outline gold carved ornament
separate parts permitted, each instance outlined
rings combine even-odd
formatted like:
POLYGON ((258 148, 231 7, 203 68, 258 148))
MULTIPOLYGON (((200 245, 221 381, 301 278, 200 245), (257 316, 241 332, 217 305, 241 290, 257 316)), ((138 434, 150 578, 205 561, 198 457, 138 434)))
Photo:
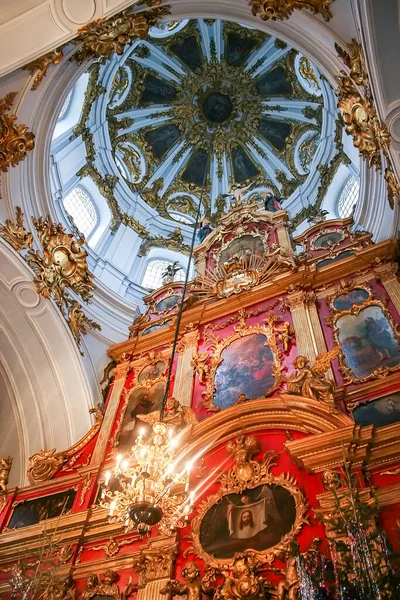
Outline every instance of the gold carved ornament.
POLYGON ((75 238, 71 233, 66 233, 62 225, 51 222, 49 217, 36 219, 32 219, 35 228, 42 248, 40 252, 32 248, 33 242, 32 234, 25 230, 23 223, 23 215, 21 209, 17 206, 16 213, 16 222, 7 219, 5 225, 0 225, 0 233, 3 237, 24 259, 33 271, 35 275, 33 282, 39 295, 54 300, 66 321, 79 348, 80 347, 82 334, 86 333, 88 329, 100 329, 100 326, 85 315, 79 302, 69 296, 67 290, 70 290, 86 302, 91 298, 94 287, 92 282, 93 274, 89 271, 86 259, 87 253, 83 246, 85 241, 83 237, 79 239, 75 238))
POLYGON ((269 311, 268 316, 260 323, 250 326, 246 326, 245 313, 240 311, 240 317, 239 324, 234 326, 233 333, 222 339, 210 332, 209 327, 205 332, 205 343, 209 345, 207 350, 193 355, 192 364, 198 374, 199 382, 207 388, 201 393, 203 400, 201 404, 210 412, 219 412, 221 408, 214 404, 213 399, 215 391, 214 381, 217 369, 223 363, 222 353, 232 342, 245 336, 256 334, 263 334, 266 338, 265 345, 270 347, 274 360, 272 370, 275 380, 274 385, 265 392, 265 397, 269 396, 280 387, 284 380, 283 372, 286 368, 282 365, 283 359, 283 353, 279 345, 288 348, 294 334, 291 324, 283 321, 281 317, 269 311))
POLYGON ((363 52, 361 45, 354 39, 347 46, 347 51, 335 43, 335 48, 339 56, 350 71, 348 76, 344 71, 341 71, 338 108, 341 112, 345 125, 346 132, 353 137, 353 144, 359 151, 361 156, 366 159, 369 165, 374 165, 377 170, 382 170, 382 156, 386 164, 384 177, 387 185, 389 205, 393 208, 394 204, 394 197, 400 204, 400 184, 394 172, 389 152, 391 141, 391 136, 385 123, 379 118, 370 89, 370 84, 363 52))
POLYGON ((111 536, 106 544, 99 545, 95 546, 91 546, 87 549, 95 551, 103 550, 107 558, 112 558, 117 555, 122 547, 126 545, 131 545, 135 541, 137 541, 138 537, 132 537, 128 539, 117 540, 111 536))
MULTIPOLYGON (((0 458, 0 496, 7 494, 7 486, 9 478, 9 475, 13 461, 13 457, 9 456, 0 458)), ((1 508, 0 512, 3 510, 1 508)), ((3 507, 4 509, 5 503, 3 507)), ((1 497, 0 500, 1 503, 1 497)))
POLYGON ((235 557, 219 559, 207 553, 201 545, 200 534, 201 523, 209 509, 221 500, 224 496, 235 493, 240 494, 245 491, 264 485, 280 486, 286 489, 294 499, 296 512, 294 522, 289 532, 285 534, 277 544, 272 547, 261 552, 248 548, 243 554, 261 559, 265 562, 270 563, 278 556, 287 551, 304 524, 309 523, 306 515, 308 507, 302 491, 298 488, 295 478, 289 474, 273 475, 270 468, 276 464, 277 453, 270 451, 266 452, 261 461, 253 458, 260 453, 260 442, 255 436, 242 436, 228 442, 226 447, 228 454, 234 459, 234 464, 227 473, 223 473, 220 479, 220 487, 217 493, 210 496, 199 505, 197 517, 193 518, 191 536, 193 543, 192 551, 208 565, 215 567, 225 567, 233 564, 235 557))
POLYGON ((45 76, 50 66, 59 64, 63 57, 63 52, 61 48, 57 48, 41 57, 36 59, 25 66, 23 68, 29 71, 32 77, 35 75, 31 89, 33 91, 37 89, 45 76))
POLYGON ((119 576, 117 572, 111 569, 106 569, 101 580, 97 574, 93 575, 90 575, 87 579, 86 587, 82 593, 81 600, 89 600, 94 597, 102 596, 114 598, 114 600, 127 600, 135 590, 130 578, 126 587, 123 593, 121 593, 117 583, 119 576))
POLYGON ((29 482, 32 484, 40 483, 52 479, 64 463, 77 452, 82 448, 96 435, 100 428, 103 420, 103 415, 99 408, 95 408, 88 411, 97 415, 94 423, 90 430, 75 444, 66 451, 56 452, 56 448, 45 451, 40 451, 29 458, 29 466, 27 474, 29 482))
POLYGON ((16 124, 17 116, 14 114, 8 114, 11 108, 17 93, 13 92, 6 95, 0 102, 0 171, 7 172, 10 166, 14 167, 25 158, 26 154, 34 148, 35 142, 35 137, 33 133, 29 131, 28 127, 23 124, 16 124))
POLYGON ((264 21, 271 20, 280 20, 287 19, 291 16, 295 9, 299 10, 303 9, 307 9, 311 11, 315 14, 320 14, 327 22, 332 18, 332 14, 329 8, 333 0, 249 0, 253 15, 258 16, 264 21))
POLYGON ((107 19, 100 19, 91 22, 78 30, 78 35, 72 42, 81 46, 73 58, 80 64, 90 58, 111 58, 114 53, 121 55, 124 50, 126 45, 131 44, 134 39, 146 39, 150 27, 156 25, 162 17, 168 15, 170 11, 165 7, 157 7, 148 12, 135 14, 129 14, 129 10, 122 12, 107 19))

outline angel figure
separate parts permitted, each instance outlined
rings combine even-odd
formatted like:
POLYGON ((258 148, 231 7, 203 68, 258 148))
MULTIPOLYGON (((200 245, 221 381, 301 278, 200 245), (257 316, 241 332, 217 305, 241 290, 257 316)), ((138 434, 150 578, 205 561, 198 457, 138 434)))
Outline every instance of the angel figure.
POLYGON ((282 344, 284 352, 287 353, 289 349, 293 336, 294 338, 295 332, 293 326, 289 322, 285 321, 276 327, 277 337, 277 341, 282 344))
POLYGON ((286 553, 286 569, 283 573, 285 578, 278 583, 277 592, 277 596, 278 600, 298 600, 299 596, 299 587, 300 587, 297 570, 296 561, 296 557, 286 553))
POLYGON ((0 494, 5 494, 7 491, 7 486, 9 478, 9 474, 11 469, 13 459, 10 455, 9 457, 0 458, 0 494))
POLYGON ((268 582, 262 577, 256 574, 260 569, 260 563, 254 559, 252 555, 237 554, 234 558, 234 563, 232 567, 230 575, 225 575, 225 582, 219 587, 215 596, 215 600, 265 600, 267 597, 269 586, 268 582))
POLYGON ((228 194, 223 194, 223 197, 233 197, 235 202, 238 204, 242 204, 244 200, 243 193, 249 189, 253 184, 251 183, 244 187, 231 187, 231 188, 228 194))
POLYGON ((180 261, 174 261, 173 263, 168 265, 165 269, 162 274, 162 278, 163 284, 172 283, 174 280, 176 273, 183 269, 182 268, 179 262, 180 261))
POLYGON ((310 367, 309 360, 307 357, 301 355, 297 356, 293 363, 296 371, 290 375, 287 381, 288 385, 288 392, 292 394, 301 395, 316 401, 321 401, 332 406, 335 406, 334 397, 334 382, 324 375, 330 365, 330 361, 337 357, 340 351, 340 346, 337 346, 330 351, 320 354, 316 358, 313 367, 310 367))
POLYGON ((184 569, 182 571, 182 575, 185 580, 185 584, 175 580, 171 580, 159 591, 163 595, 169 595, 186 596, 186 600, 202 600, 203 594, 209 597, 213 597, 214 590, 206 586, 204 581, 200 579, 200 572, 199 568, 195 562, 188 562, 184 569))
MULTIPOLYGON (((198 423, 197 418, 192 408, 187 406, 182 406, 178 400, 173 397, 168 397, 165 405, 163 422, 176 428, 176 432, 187 426, 193 425, 198 423)), ((137 419, 152 425, 155 423, 160 421, 161 417, 160 411, 154 411, 148 414, 143 414, 137 415, 137 419)))
POLYGON ((191 366, 195 367, 198 373, 199 383, 203 384, 205 385, 210 371, 210 367, 206 364, 209 358, 209 353, 206 351, 193 355, 191 366))
POLYGON ((271 250, 268 254, 268 258, 274 258, 278 266, 280 267, 293 268, 291 269, 297 268, 297 264, 295 255, 293 251, 289 248, 279 246, 274 242, 271 246, 271 250))

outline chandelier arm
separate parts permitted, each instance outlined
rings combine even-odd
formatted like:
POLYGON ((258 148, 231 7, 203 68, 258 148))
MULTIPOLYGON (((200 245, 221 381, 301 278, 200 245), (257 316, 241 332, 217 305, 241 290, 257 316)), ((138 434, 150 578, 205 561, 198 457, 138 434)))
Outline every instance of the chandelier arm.
POLYGON ((210 137, 209 154, 205 170, 199 199, 193 231, 189 255, 186 273, 181 300, 179 307, 175 332, 171 353, 171 356, 166 385, 161 411, 160 420, 163 421, 165 408, 168 397, 172 374, 174 358, 179 335, 180 326, 185 300, 185 298, 189 276, 196 238, 201 212, 207 177, 211 164, 211 153, 213 145, 214 134, 210 137))

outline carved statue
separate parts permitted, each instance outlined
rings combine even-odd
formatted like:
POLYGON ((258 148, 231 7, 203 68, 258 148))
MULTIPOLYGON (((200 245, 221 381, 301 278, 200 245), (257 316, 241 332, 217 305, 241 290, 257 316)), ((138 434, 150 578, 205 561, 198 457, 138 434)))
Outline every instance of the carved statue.
POLYGON ((195 562, 188 562, 184 569, 182 571, 182 575, 185 580, 185 584, 175 580, 171 580, 166 583, 165 587, 160 590, 161 595, 165 595, 169 594, 181 596, 186 596, 186 600, 202 600, 203 594, 209 597, 213 597, 214 590, 206 586, 200 578, 200 572, 199 568, 195 562))
POLYGON ((272 258, 276 261, 278 266, 289 268, 296 268, 297 264, 294 252, 290 249, 279 246, 274 242, 271 246, 271 251, 267 253, 268 258, 272 258))
POLYGON ((276 327, 277 337, 277 341, 282 344, 285 354, 289 351, 290 345, 295 333, 293 326, 289 322, 285 321, 276 327))
POLYGON ((287 381, 288 385, 288 392, 292 394, 301 395, 314 400, 323 402, 334 406, 334 382, 324 375, 330 365, 330 361, 334 359, 340 351, 340 346, 336 346, 333 350, 318 355, 312 368, 310 367, 308 358, 300 355, 296 357, 293 363, 296 371, 290 375, 287 381))
POLYGON ((257 600, 266 599, 269 589, 269 585, 264 578, 256 574, 261 565, 261 561, 256 561, 252 555, 247 555, 239 554, 235 556, 234 561, 230 575, 225 575, 225 581, 218 589, 215 596, 215 600, 257 600))
POLYGON ((266 211, 273 212, 273 213, 278 211, 283 210, 281 203, 282 199, 284 198, 279 198, 270 192, 267 192, 264 197, 264 207, 266 211))
POLYGON ((163 284, 172 283, 177 272, 181 270, 182 270, 182 266, 180 265, 179 261, 174 261, 174 263, 172 264, 167 265, 165 269, 162 274, 162 278, 163 284))
POLYGON ((126 600, 131 595, 134 590, 134 587, 130 580, 124 592, 121 594, 117 584, 116 583, 119 577, 118 573, 113 570, 109 569, 104 572, 102 582, 97 575, 92 575, 88 577, 86 587, 81 597, 81 600, 89 600, 95 596, 107 597, 111 597, 117 600, 126 600))
POLYGON ((224 194, 223 197, 231 197, 233 198, 235 203, 238 204, 242 204, 244 200, 243 193, 249 189, 253 184, 251 183, 244 187, 231 187, 231 188, 228 194, 224 194))
MULTIPOLYGON (((191 407, 181 406, 180 402, 175 397, 168 397, 165 406, 165 412, 163 422, 169 425, 172 425, 177 428, 177 431, 183 427, 193 425, 198 423, 196 415, 191 407)), ((136 418, 152 425, 155 423, 160 421, 161 417, 160 411, 153 411, 148 414, 139 414, 136 418)))
POLYGON ((298 600, 299 596, 298 589, 299 591, 299 583, 297 570, 296 563, 296 557, 286 553, 286 568, 284 572, 284 579, 279 582, 277 588, 277 600, 298 600))
POLYGON ((212 232, 212 228, 208 220, 209 219, 204 219, 200 222, 197 234, 197 236, 200 244, 201 243, 202 243, 207 236, 212 232))
POLYGON ((7 491, 7 486, 9 478, 9 474, 12 466, 13 457, 9 456, 0 459, 0 494, 5 494, 7 491))
POLYGON ((209 376, 210 369, 209 365, 206 364, 209 358, 209 355, 207 351, 194 354, 192 359, 191 366, 195 367, 198 373, 199 383, 206 384, 208 374, 209 376))

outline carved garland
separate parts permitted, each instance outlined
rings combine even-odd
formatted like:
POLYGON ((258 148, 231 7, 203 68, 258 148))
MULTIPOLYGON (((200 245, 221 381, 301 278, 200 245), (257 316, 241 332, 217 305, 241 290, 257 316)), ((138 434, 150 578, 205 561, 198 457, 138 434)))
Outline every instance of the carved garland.
POLYGON ((17 206, 15 223, 7 219, 5 225, 0 225, 0 234, 22 257, 33 271, 35 275, 34 282, 37 293, 45 298, 53 299, 67 323, 79 349, 82 336, 90 329, 100 330, 100 326, 84 314, 81 304, 69 296, 68 289, 79 296, 84 302, 88 302, 95 287, 92 282, 93 274, 89 271, 86 259, 87 253, 83 246, 85 242, 84 238, 76 238, 71 234, 66 232, 62 225, 54 223, 49 218, 32 219, 42 248, 41 252, 33 249, 33 235, 26 230, 23 224, 23 213, 17 206))
POLYGON ((239 324, 235 326, 232 334, 222 339, 212 333, 208 333, 204 343, 210 344, 207 350, 194 355, 192 363, 198 375, 200 384, 205 385, 206 389, 201 393, 204 399, 201 404, 210 412, 218 412, 222 409, 214 404, 213 399, 215 391, 215 387, 214 382, 217 369, 223 362, 222 353, 234 340, 253 334, 260 334, 265 335, 267 339, 266 343, 271 349, 274 360, 273 373, 275 378, 275 382, 271 389, 266 391, 265 396, 271 395, 279 386, 282 381, 282 373, 285 368, 282 365, 283 357, 283 353, 278 344, 280 339, 281 332, 276 327, 277 322, 282 326, 282 317, 275 315, 270 311, 263 324, 258 324, 251 326, 246 325, 244 314, 241 314, 239 324))
POLYGON ((295 536, 299 534, 302 526, 308 522, 306 515, 308 507, 302 491, 298 488, 295 478, 288 473, 276 475, 272 474, 270 470, 276 463, 276 454, 272 451, 266 453, 262 460, 253 460, 254 456, 259 453, 260 449, 258 439, 252 436, 241 436, 235 441, 229 441, 227 445, 227 452, 233 456, 235 463, 228 471, 221 476, 221 486, 217 493, 210 496, 199 505, 198 514, 192 523, 191 536, 193 543, 192 551, 208 565, 215 567, 230 567, 233 563, 235 557, 220 559, 207 553, 201 545, 200 535, 201 523, 209 509, 221 500, 224 496, 234 493, 240 493, 264 485, 274 485, 283 487, 290 493, 295 502, 296 513, 294 522, 289 532, 284 535, 276 545, 261 552, 249 548, 245 551, 246 555, 255 556, 270 564, 278 556, 288 549, 295 536))

